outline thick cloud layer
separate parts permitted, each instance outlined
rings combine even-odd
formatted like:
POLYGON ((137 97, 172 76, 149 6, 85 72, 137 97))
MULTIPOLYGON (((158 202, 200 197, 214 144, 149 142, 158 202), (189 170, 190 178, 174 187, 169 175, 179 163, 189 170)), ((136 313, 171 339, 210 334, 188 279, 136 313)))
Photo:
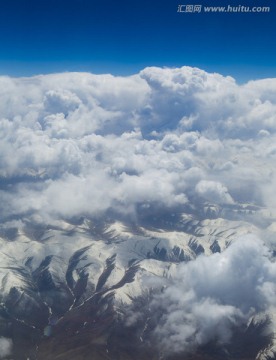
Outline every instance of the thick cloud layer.
POLYGON ((234 204, 239 201, 275 205, 269 196, 274 183, 275 139, 276 121, 275 116, 276 80, 272 79, 251 82, 240 86, 235 83, 234 79, 216 74, 210 74, 198 69, 184 67, 179 69, 147 68, 137 75, 123 78, 109 75, 95 75, 83 73, 69 73, 16 79, 5 77, 0 78, 1 97, 0 104, 0 141, 1 211, 1 216, 39 213, 43 218, 101 214, 110 208, 121 212, 134 213, 137 204, 153 204, 170 207, 183 205, 193 196, 218 204, 234 204))

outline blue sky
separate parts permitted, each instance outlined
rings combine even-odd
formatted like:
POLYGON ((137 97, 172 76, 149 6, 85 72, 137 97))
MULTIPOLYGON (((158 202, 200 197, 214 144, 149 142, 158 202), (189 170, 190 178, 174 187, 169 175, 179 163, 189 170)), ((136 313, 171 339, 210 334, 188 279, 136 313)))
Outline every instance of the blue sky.
POLYGON ((216 71, 226 75, 231 75, 241 82, 253 78, 276 77, 276 7, 271 0, 159 0, 147 1, 119 0, 115 1, 105 0, 0 0, 0 73, 15 76, 27 76, 35 74, 66 71, 88 71, 96 73, 132 74, 147 66, 180 66, 185 65, 196 66, 211 72, 216 71), (244 5, 249 6, 271 6, 271 13, 212 13, 177 13, 178 4, 190 4, 206 6, 244 5))

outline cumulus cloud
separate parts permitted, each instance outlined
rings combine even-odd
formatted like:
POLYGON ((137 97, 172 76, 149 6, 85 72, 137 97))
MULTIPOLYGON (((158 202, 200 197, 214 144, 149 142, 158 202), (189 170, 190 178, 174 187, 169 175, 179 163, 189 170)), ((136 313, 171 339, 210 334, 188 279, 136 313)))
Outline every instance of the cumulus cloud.
POLYGON ((202 180, 196 185, 195 190, 197 194, 198 194, 207 200, 211 202, 217 203, 220 204, 233 204, 234 202, 232 198, 228 192, 228 189, 220 183, 219 182, 202 180))
POLYGON ((208 73, 196 68, 184 67, 176 69, 164 69, 152 67, 145 69, 136 75, 127 77, 115 77, 111 75, 96 75, 85 73, 70 73, 15 79, 7 77, 0 77, 2 91, 0 105, 0 144, 1 160, 0 164, 2 215, 12 215, 39 212, 44 216, 54 214, 62 217, 103 212, 111 208, 117 211, 135 211, 136 204, 153 203, 170 207, 183 205, 196 195, 208 201, 223 204, 233 204, 239 202, 263 203, 267 198, 263 193, 269 178, 274 174, 275 148, 275 103, 274 99, 275 81, 271 79, 253 82, 240 86, 232 78, 208 73))
POLYGON ((4 337, 0 337, 0 358, 3 359, 7 356, 11 355, 12 351, 12 340, 4 337))
MULTIPOLYGON (((183 263, 178 266, 175 274, 170 277, 164 285, 164 291, 155 296, 150 305, 150 316, 154 317, 156 313, 161 315, 153 331, 155 337, 164 353, 189 352, 212 341, 220 345, 229 343, 234 330, 239 326, 244 325, 256 314, 262 314, 276 307, 275 293, 276 289, 276 264, 271 259, 271 253, 261 240, 251 234, 238 239, 233 243, 222 253, 218 253, 208 256, 202 255, 187 264, 183 263)), ((133 319, 134 314, 130 313, 130 321, 137 321, 139 314, 133 319)), ((146 283, 154 287, 152 280, 146 279, 146 283)))

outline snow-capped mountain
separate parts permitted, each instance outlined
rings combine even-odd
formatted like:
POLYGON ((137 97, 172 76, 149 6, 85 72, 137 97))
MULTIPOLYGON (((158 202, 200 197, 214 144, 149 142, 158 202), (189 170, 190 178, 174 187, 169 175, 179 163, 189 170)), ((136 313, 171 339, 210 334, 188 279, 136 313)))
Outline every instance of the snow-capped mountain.
MULTIPOLYGON (((263 209, 245 205, 230 207, 226 209, 207 203, 202 203, 197 213, 190 205, 185 212, 162 213, 153 212, 151 218, 146 211, 141 211, 135 222, 123 217, 85 218, 73 219, 46 224, 33 219, 26 218, 6 222, 1 228, 1 337, 13 337, 13 359, 86 359, 91 358, 91 350, 96 359, 135 359, 134 355, 127 355, 124 343, 128 334, 122 324, 126 316, 126 309, 149 306, 150 294, 160 290, 164 286, 163 280, 175 276, 180 264, 187 263, 200 256, 208 256, 215 253, 221 253, 239 238, 249 234, 257 234, 264 230, 249 222, 241 220, 248 211, 253 220, 257 215, 271 226, 273 220, 264 217, 263 209), (115 338, 122 343, 117 350, 114 346, 115 338), (116 338, 117 331, 122 334, 122 338, 116 338), (146 279, 155 284, 149 287, 146 279), (120 347, 123 354, 117 354, 120 347), (68 339, 73 346, 67 344, 68 339)), ((136 331, 131 325, 130 336, 140 350, 150 334, 150 328, 141 331, 141 323, 145 322, 145 328, 153 315, 147 310, 147 316, 138 322, 136 331), (138 338, 137 329, 142 332, 138 338)), ((262 317, 251 317, 244 332, 254 331, 268 321, 270 314, 266 314, 262 317)), ((251 352, 260 359, 268 359, 271 351, 266 353, 260 344, 251 352)), ((235 358, 233 354, 225 355, 218 353, 218 358, 224 357, 235 358)), ((156 349, 148 349, 147 345, 142 351, 150 353, 156 349)), ((155 354, 157 360, 163 356, 155 354)), ((136 351, 141 351, 131 348, 129 352, 136 351)), ((270 338, 268 345, 273 346, 270 338)), ((265 343, 261 336, 260 343, 265 343)))

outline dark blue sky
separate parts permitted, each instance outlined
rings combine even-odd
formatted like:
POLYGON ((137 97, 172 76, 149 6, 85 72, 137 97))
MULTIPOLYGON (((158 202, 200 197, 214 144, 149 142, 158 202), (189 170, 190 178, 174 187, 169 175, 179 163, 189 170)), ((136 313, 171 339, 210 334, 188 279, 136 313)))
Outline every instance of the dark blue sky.
POLYGON ((236 77, 240 82, 251 78, 276 77, 276 8, 274 0, 156 0, 149 1, 125 0, 0 0, 0 74, 20 76, 63 71, 88 71, 96 73, 132 74, 147 66, 175 66, 190 65, 236 77), (178 4, 192 4, 206 6, 244 5, 249 6, 271 6, 271 13, 189 13, 177 13, 178 4))

